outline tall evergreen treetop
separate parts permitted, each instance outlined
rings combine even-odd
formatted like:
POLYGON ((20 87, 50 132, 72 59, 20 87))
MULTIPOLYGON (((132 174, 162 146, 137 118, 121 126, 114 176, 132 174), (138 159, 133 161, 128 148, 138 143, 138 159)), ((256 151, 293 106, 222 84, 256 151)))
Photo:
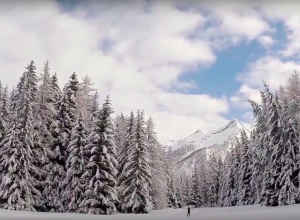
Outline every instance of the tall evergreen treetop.
POLYGON ((117 197, 116 186, 117 165, 115 144, 114 141, 114 130, 111 115, 113 112, 109 98, 108 96, 101 109, 97 115, 97 117, 94 121, 92 130, 88 138, 88 148, 90 152, 89 161, 87 165, 87 171, 84 176, 89 179, 89 187, 85 193, 86 197, 83 203, 85 212, 91 214, 112 214, 116 209, 114 204, 118 201, 117 197))
POLYGON ((128 160, 124 167, 123 171, 126 178, 123 183, 125 187, 121 195, 122 200, 121 203, 123 211, 128 212, 134 212, 138 209, 142 212, 146 212, 153 209, 153 202, 151 196, 151 178, 150 165, 151 161, 148 150, 146 133, 145 128, 144 116, 143 112, 138 111, 136 120, 135 133, 135 141, 131 143, 128 149, 128 160))
MULTIPOLYGON (((16 111, 13 117, 13 122, 5 138, 1 143, 0 152, 1 156, 2 178, 0 196, 5 201, 4 208, 15 210, 26 210, 35 211, 35 207, 40 203, 41 194, 36 188, 36 187, 39 182, 36 178, 41 170, 33 164, 36 158, 34 150, 33 137, 34 133, 33 122, 33 118, 32 99, 35 88, 32 82, 32 75, 26 71, 22 77, 17 95, 15 106, 16 111)), ((34 69, 33 66, 30 68, 34 69)))

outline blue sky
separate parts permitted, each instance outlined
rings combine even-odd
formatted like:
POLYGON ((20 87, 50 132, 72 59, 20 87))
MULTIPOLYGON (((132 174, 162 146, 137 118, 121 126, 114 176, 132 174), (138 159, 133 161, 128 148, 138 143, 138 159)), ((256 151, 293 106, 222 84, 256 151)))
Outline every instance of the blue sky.
POLYGON ((259 89, 263 80, 267 82, 273 90, 285 82, 292 71, 300 68, 299 58, 300 52, 299 3, 262 2, 244 1, 203 1, 189 0, 182 2, 180 6, 174 1, 142 1, 78 1, 57 0, 41 1, 27 1, 23 4, 17 4, 13 1, 4 3, 0 10, 1 15, 0 28, 7 33, 0 36, 1 51, 0 62, 3 72, 13 73, 3 79, 5 85, 15 86, 24 68, 32 58, 37 65, 37 69, 41 70, 44 62, 48 59, 50 63, 50 69, 58 74, 60 85, 64 86, 71 74, 75 71, 80 78, 90 75, 102 101, 107 94, 111 96, 115 113, 123 112, 127 115, 132 110, 144 109, 146 116, 152 116, 157 126, 158 137, 162 141, 184 137, 199 129, 205 132, 218 128, 234 117, 243 121, 251 121, 251 110, 245 100, 249 98, 259 102, 259 89), (185 86, 191 81, 195 81, 196 87, 192 89, 185 86), (18 53, 13 52, 18 48, 18 53))
MULTIPOLYGON (((216 62, 207 68, 201 68, 196 71, 191 72, 184 75, 180 78, 184 81, 195 81, 197 85, 196 89, 189 91, 189 93, 198 94, 204 93, 213 96, 217 97, 221 97, 225 95, 229 97, 234 95, 241 85, 241 84, 237 79, 237 74, 241 73, 247 69, 247 64, 258 58, 265 54, 265 50, 260 46, 258 42, 254 41, 248 43, 244 41, 242 43, 235 47, 230 48, 216 53, 217 58, 216 62)), ((227 114, 224 114, 231 119, 233 117, 242 120, 243 110, 233 109, 227 114)))

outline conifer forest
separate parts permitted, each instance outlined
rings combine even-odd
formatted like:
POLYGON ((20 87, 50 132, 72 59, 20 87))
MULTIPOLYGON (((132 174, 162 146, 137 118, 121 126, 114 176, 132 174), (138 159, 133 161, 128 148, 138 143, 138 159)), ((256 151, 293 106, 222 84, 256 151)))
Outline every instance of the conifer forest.
POLYGON ((271 91, 267 82, 262 82, 261 104, 249 99, 255 122, 250 134, 243 130, 237 139, 232 140, 225 152, 206 148, 195 158, 192 173, 177 174, 172 151, 167 149, 157 139, 154 120, 141 109, 132 109, 130 113, 115 112, 109 94, 101 94, 106 100, 99 99, 97 90, 89 76, 79 79, 75 72, 70 74, 68 82, 61 89, 59 75, 51 69, 48 60, 43 67, 43 71, 38 71, 33 60, 24 70, 20 66, 20 78, 12 89, 0 83, 0 208, 21 211, 110 215, 117 212, 128 213, 147 213, 153 210, 168 208, 178 208, 188 205, 199 207, 223 207, 252 205, 271 206, 280 206, 300 203, 300 76, 298 72, 292 73, 287 82, 275 91, 271 91))

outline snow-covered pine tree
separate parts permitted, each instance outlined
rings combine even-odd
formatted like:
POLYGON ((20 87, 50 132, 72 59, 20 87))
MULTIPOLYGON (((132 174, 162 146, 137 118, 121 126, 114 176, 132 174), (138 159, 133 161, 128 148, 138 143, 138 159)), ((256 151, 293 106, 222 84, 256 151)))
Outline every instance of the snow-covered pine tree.
POLYGON ((53 93, 53 97, 55 105, 54 105, 57 111, 57 105, 59 101, 60 101, 62 96, 62 92, 58 84, 58 80, 56 72, 51 78, 51 85, 53 93))
POLYGON ((0 110, 0 114, 4 123, 6 128, 10 127, 9 126, 10 118, 11 113, 10 115, 10 105, 9 107, 10 100, 9 96, 8 87, 6 86, 3 91, 2 100, 0 110))
POLYGON ((211 153, 210 151, 208 162, 208 187, 209 185, 208 192, 208 204, 212 207, 214 207, 218 205, 219 197, 218 199, 220 188, 221 168, 219 162, 220 162, 218 159, 219 155, 214 151, 212 151, 211 153))
MULTIPOLYGON (((121 157, 126 155, 123 154, 126 153, 122 150, 125 142, 126 133, 127 125, 128 120, 125 117, 121 111, 121 114, 116 116, 115 123, 115 142, 118 150, 117 155, 119 156, 117 156, 119 167, 118 169, 118 177, 120 176, 121 172, 121 171, 119 168, 121 168, 123 167, 119 164, 126 162, 123 160, 125 159, 121 157)), ((132 128, 133 130, 133 127, 132 128)))
POLYGON ((250 145, 250 142, 245 131, 243 130, 242 129, 241 136, 241 140, 240 144, 241 150, 241 162, 239 166, 239 178, 237 179, 238 183, 238 205, 249 205, 252 203, 252 199, 253 197, 250 183, 251 179, 251 175, 252 173, 251 171, 252 157, 250 145))
MULTIPOLYGON (((13 112, 15 112, 16 100, 17 92, 15 87, 13 87, 11 92, 10 93, 9 98, 10 96, 9 101, 10 99, 9 106, 9 110, 12 116, 13 112)), ((19 83, 20 85, 20 82, 19 83)))
POLYGON ((183 201, 185 205, 188 205, 190 202, 191 190, 191 186, 190 182, 189 177, 186 177, 185 180, 184 189, 183 193, 184 199, 183 201))
POLYGON ((67 96, 65 93, 62 98, 59 102, 57 106, 58 110, 57 118, 52 124, 50 129, 51 129, 52 140, 50 144, 52 154, 47 155, 50 159, 49 163, 47 164, 45 168, 48 172, 46 182, 47 186, 46 186, 44 191, 47 201, 49 207, 47 207, 53 211, 51 212, 64 212, 65 208, 62 202, 62 195, 64 191, 64 187, 63 182, 65 178, 66 172, 66 161, 68 157, 68 146, 70 141, 71 135, 71 131, 73 127, 73 122, 71 117, 74 115, 71 111, 67 96))
POLYGON ((178 203, 176 193, 175 180, 174 174, 172 168, 168 168, 168 172, 167 173, 168 177, 167 181, 168 191, 167 197, 168 199, 168 206, 171 208, 175 208, 179 207, 177 205, 178 203))
POLYGON ((143 111, 138 111, 136 119, 136 123, 134 136, 135 138, 134 142, 131 142, 128 148, 128 160, 125 165, 123 171, 124 175, 127 177, 124 181, 124 190, 121 196, 122 200, 121 203, 121 207, 124 212, 131 212, 146 213, 153 209, 153 202, 151 196, 151 176, 150 165, 151 161, 148 150, 147 140, 145 128, 144 115, 143 111))
POLYGON ((262 187, 261 188, 262 180, 262 176, 263 168, 261 162, 261 158, 263 149, 263 145, 260 141, 260 134, 256 131, 258 130, 253 130, 251 136, 249 145, 252 152, 250 168, 251 175, 250 176, 250 188, 251 192, 250 193, 252 196, 250 204, 252 205, 260 203, 259 202, 259 200, 262 187))
MULTIPOLYGON (((253 135, 252 135, 250 144, 252 153, 252 161, 250 171, 251 169, 251 178, 250 182, 252 193, 251 193, 253 196, 251 204, 258 204, 260 200, 260 196, 262 187, 262 181, 264 168, 262 158, 263 153, 264 149, 265 137, 267 127, 266 122, 266 116, 265 111, 262 106, 259 105, 255 102, 251 100, 248 100, 251 105, 254 119, 255 121, 255 130, 253 131, 253 135)), ((261 92, 262 100, 265 100, 264 95, 265 94, 261 92)))
POLYGON ((87 133, 84 123, 82 114, 80 114, 78 119, 75 124, 72 130, 70 142, 68 148, 70 151, 66 164, 67 171, 65 180, 64 181, 64 185, 63 202, 66 208, 66 212, 77 213, 84 213, 84 206, 83 202, 85 197, 85 192, 88 187, 88 183, 83 176, 86 171, 86 166, 88 162, 88 158, 89 154, 86 143, 87 133))
POLYGON ((288 99, 286 90, 281 84, 278 91, 279 103, 282 104, 285 102, 288 103, 288 99))
POLYGON ((198 175, 197 161, 195 161, 194 164, 192 176, 191 196, 189 204, 192 205, 196 206, 194 207, 199 207, 201 206, 203 202, 201 197, 200 184, 199 173, 198 175))
POLYGON ((242 144, 240 139, 236 138, 235 145, 235 146, 233 149, 234 162, 233 166, 234 180, 234 187, 232 193, 231 202, 232 200, 232 205, 234 206, 238 205, 239 197, 239 184, 238 184, 240 176, 241 171, 240 168, 242 152, 242 144))
POLYGON ((89 186, 85 193, 85 199, 83 203, 84 212, 90 214, 111 214, 115 212, 115 203, 118 202, 116 187, 117 164, 116 155, 116 147, 114 141, 114 132, 113 122, 111 116, 113 112, 109 97, 108 95, 94 122, 94 124, 91 132, 88 138, 88 144, 87 148, 89 149, 90 153, 89 161, 87 165, 87 171, 83 178, 88 178, 89 186))
POLYGON ((207 206, 208 204, 208 187, 209 189, 208 180, 208 176, 207 157, 207 150, 205 149, 201 151, 198 157, 199 158, 198 161, 199 179, 200 183, 200 190, 202 201, 202 206, 207 206))
MULTIPOLYGON (((34 134, 33 136, 34 140, 34 147, 33 151, 35 155, 35 159, 34 163, 41 171, 37 177, 40 183, 37 187, 42 194, 45 187, 44 182, 45 178, 47 174, 43 168, 46 162, 47 158, 48 145, 52 138, 49 129, 50 125, 54 119, 53 117, 56 113, 52 105, 53 100, 51 99, 52 93, 50 89, 50 77, 49 70, 48 61, 44 64, 44 69, 40 79, 38 80, 35 72, 35 68, 28 68, 29 72, 29 79, 33 87, 37 94, 34 94, 34 98, 32 99, 32 103, 34 107, 34 122, 33 120, 34 134), (37 84, 39 80, 41 82, 38 88, 37 84)), ((44 204, 40 203, 38 208, 37 206, 38 211, 45 210, 44 204)))
MULTIPOLYGON (((218 202, 218 206, 220 207, 222 206, 223 192, 224 194, 223 190, 225 183, 225 176, 226 172, 225 172, 226 170, 225 157, 223 158, 223 155, 219 155, 218 160, 218 164, 220 172, 219 184, 220 188, 219 187, 218 202)), ((224 151, 225 155, 224 156, 226 156, 226 151, 225 153, 224 151)))
POLYGON ((284 142, 283 131, 283 123, 281 119, 280 114, 281 110, 279 104, 278 96, 274 96, 269 90, 268 86, 265 83, 265 92, 264 90, 266 100, 267 120, 267 125, 268 129, 267 134, 266 133, 268 142, 264 143, 266 148, 263 155, 263 163, 266 165, 263 176, 263 187, 261 195, 261 204, 265 206, 278 206, 278 191, 276 188, 276 182, 281 172, 282 164, 280 160, 281 155, 277 153, 279 153, 283 147, 284 142))
POLYGON ((292 119, 296 117, 296 114, 298 118, 299 117, 300 105, 300 75, 298 71, 294 71, 288 79, 286 85, 285 89, 287 101, 288 103, 288 112, 292 119))
POLYGON ((41 72, 39 80, 41 82, 38 89, 38 93, 37 112, 38 114, 35 116, 39 118, 38 126, 40 130, 39 133, 42 138, 41 142, 45 146, 51 140, 50 127, 57 116, 57 113, 55 107, 56 101, 54 97, 56 95, 56 91, 54 89, 52 85, 52 82, 50 74, 49 62, 47 61, 44 65, 44 69, 42 74, 41 72))
POLYGON ((76 101, 77 101, 77 96, 79 88, 79 81, 78 81, 76 73, 74 72, 71 76, 68 83, 65 85, 64 92, 66 94, 67 102, 69 106, 70 116, 72 124, 73 122, 74 124, 78 115, 77 113, 78 111, 77 109, 78 105, 76 101))
POLYGON ((163 156, 164 172, 166 177, 167 191, 167 199, 168 207, 171 208, 177 208, 176 192, 175 185, 174 168, 172 159, 170 153, 170 149, 169 151, 165 151, 163 152, 163 156))
POLYGON ((281 107, 282 111, 280 116, 282 119, 282 123, 284 135, 283 147, 277 149, 277 153, 276 151, 277 158, 281 163, 281 172, 276 182, 276 190, 279 190, 278 205, 288 205, 297 203, 299 200, 298 194, 299 192, 299 165, 300 165, 298 161, 300 157, 299 148, 299 132, 297 131, 298 123, 297 118, 292 119, 292 117, 289 113, 288 105, 287 101, 283 101, 281 107))
POLYGON ((99 111, 98 95, 98 92, 96 91, 93 97, 91 111, 90 119, 87 122, 87 128, 89 131, 91 127, 92 129, 93 122, 96 117, 97 119, 97 114, 99 111))
POLYGON ((151 190, 154 203, 155 207, 155 209, 161 209, 167 207, 167 182, 163 169, 163 162, 162 158, 163 150, 160 144, 157 139, 155 129, 155 125, 152 118, 150 117, 146 123, 147 127, 146 128, 146 133, 148 144, 149 153, 151 161, 150 165, 151 169, 152 182, 151 186, 151 190))
POLYGON ((31 62, 26 69, 28 74, 28 78, 30 85, 32 89, 31 93, 30 91, 30 96, 32 97, 32 101, 36 101, 37 97, 37 91, 38 87, 37 89, 38 78, 35 71, 36 69, 35 64, 34 66, 34 61, 31 61, 31 62))
POLYGON ((34 165, 35 157, 33 141, 34 129, 32 124, 34 119, 32 104, 36 94, 35 86, 32 80, 32 73, 30 71, 35 69, 33 61, 26 70, 21 78, 18 89, 14 109, 16 110, 13 116, 13 120, 12 125, 7 133, 5 138, 1 143, 0 149, 2 173, 2 179, 0 189, 0 197, 3 202, 4 200, 4 208, 14 210, 19 210, 36 211, 35 207, 40 204, 41 198, 40 192, 36 188, 38 181, 36 178, 41 171, 34 165))
POLYGON ((136 124, 135 117, 133 112, 132 111, 129 117, 124 119, 124 124, 125 130, 123 136, 121 136, 122 134, 118 134, 122 137, 118 138, 123 139, 122 143, 120 142, 119 141, 120 146, 118 149, 118 165, 119 163, 118 170, 118 193, 120 202, 124 201, 123 200, 122 193, 127 186, 125 184, 126 179, 127 181, 127 177, 125 172, 123 172, 125 165, 129 159, 129 148, 134 142, 135 144, 135 128, 136 124))
POLYGON ((223 182, 224 185, 222 189, 222 202, 221 206, 228 207, 232 206, 236 206, 238 199, 237 195, 238 193, 238 186, 237 184, 238 182, 239 168, 240 157, 239 152, 239 144, 238 140, 235 140, 231 145, 227 153, 225 160, 225 176, 223 182))

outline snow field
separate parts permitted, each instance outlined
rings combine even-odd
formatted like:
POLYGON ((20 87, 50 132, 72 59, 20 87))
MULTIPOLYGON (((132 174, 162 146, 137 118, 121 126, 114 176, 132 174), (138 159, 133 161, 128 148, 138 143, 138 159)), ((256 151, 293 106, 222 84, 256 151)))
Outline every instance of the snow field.
POLYGON ((191 220, 300 220, 300 205, 291 205, 289 206, 273 207, 251 206, 226 207, 224 208, 201 208, 191 209, 191 216, 187 217, 187 212, 186 208, 178 209, 168 209, 153 211, 148 214, 125 214, 117 213, 109 216, 101 215, 66 214, 52 213, 38 213, 18 211, 0 210, 0 219, 17 220, 21 219, 24 220, 60 220, 58 219, 67 220, 83 220, 97 220, 137 220, 180 220, 188 218, 191 220))

